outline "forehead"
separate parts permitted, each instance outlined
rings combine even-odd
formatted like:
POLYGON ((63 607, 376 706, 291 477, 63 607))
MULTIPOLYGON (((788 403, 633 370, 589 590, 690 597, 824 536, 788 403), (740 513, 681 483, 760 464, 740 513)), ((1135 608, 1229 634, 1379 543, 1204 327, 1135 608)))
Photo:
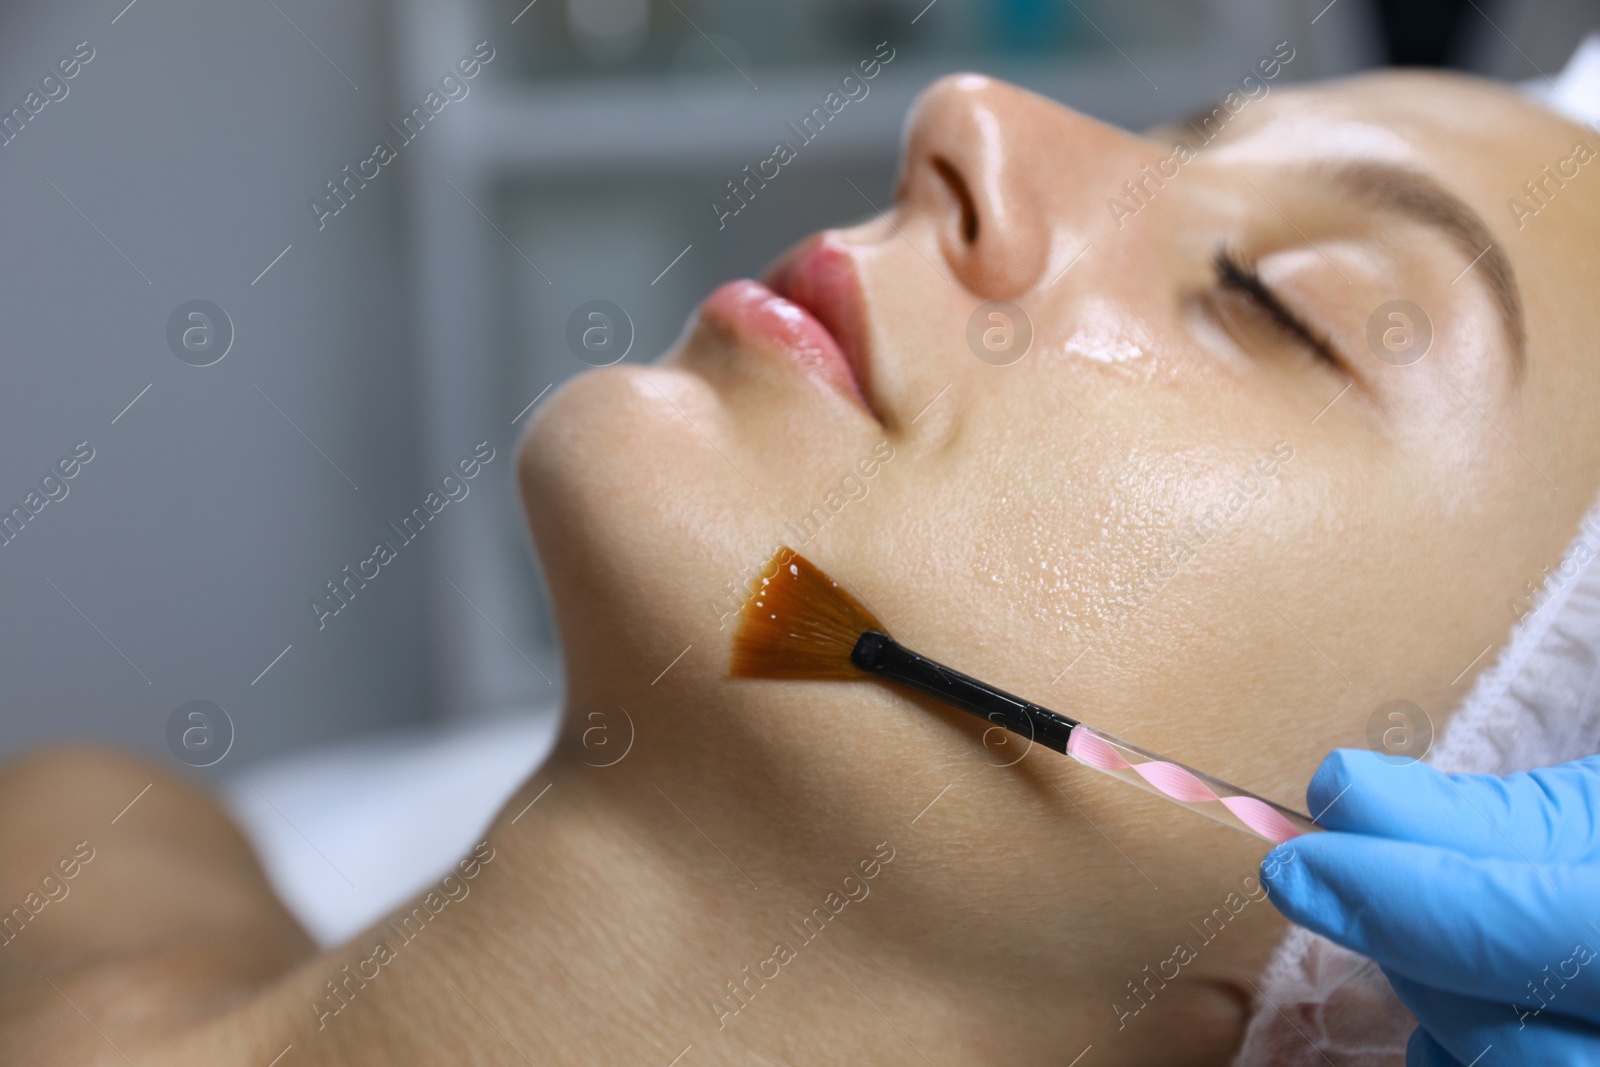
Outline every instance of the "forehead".
POLYGON ((1487 81, 1455 75, 1418 72, 1388 72, 1299 87, 1282 87, 1242 107, 1208 152, 1218 162, 1231 159, 1270 162, 1305 157, 1360 157, 1417 166, 1448 184, 1463 183, 1456 191, 1466 196, 1475 182, 1493 183, 1501 195, 1507 195, 1502 180, 1553 153, 1562 154, 1584 131, 1513 89, 1487 81))

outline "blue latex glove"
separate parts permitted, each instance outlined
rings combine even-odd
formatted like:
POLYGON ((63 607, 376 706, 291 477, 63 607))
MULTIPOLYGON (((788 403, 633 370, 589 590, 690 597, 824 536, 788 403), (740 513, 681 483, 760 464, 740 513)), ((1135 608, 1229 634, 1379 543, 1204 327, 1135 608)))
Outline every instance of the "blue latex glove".
POLYGON ((1331 832, 1302 836, 1267 853, 1261 875, 1274 903, 1289 919, 1379 963, 1400 998, 1422 1023, 1408 1045, 1407 1067, 1600 1064, 1600 756, 1508 777, 1442 774, 1424 763, 1398 765, 1371 751, 1337 750, 1324 761, 1307 790, 1308 807, 1331 832))

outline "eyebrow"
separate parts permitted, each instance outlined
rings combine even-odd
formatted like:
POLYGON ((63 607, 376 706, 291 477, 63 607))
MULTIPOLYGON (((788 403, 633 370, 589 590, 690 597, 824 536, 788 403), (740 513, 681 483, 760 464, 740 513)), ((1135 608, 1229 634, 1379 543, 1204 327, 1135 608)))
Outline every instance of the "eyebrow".
POLYGON ((1428 175, 1415 170, 1384 163, 1367 162, 1325 166, 1317 169, 1342 191, 1378 209, 1399 215, 1435 229, 1457 246, 1481 271, 1497 306, 1511 351, 1514 371, 1519 377, 1525 368, 1525 322, 1516 279, 1508 257, 1495 245, 1487 224, 1478 213, 1428 175))

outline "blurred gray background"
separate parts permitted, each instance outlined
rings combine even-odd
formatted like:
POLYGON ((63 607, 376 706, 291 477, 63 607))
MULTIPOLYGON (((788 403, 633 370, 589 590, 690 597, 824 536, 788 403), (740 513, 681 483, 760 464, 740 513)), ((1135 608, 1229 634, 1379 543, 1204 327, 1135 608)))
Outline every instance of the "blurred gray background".
POLYGON ((227 712, 200 746, 214 775, 289 749, 390 726, 548 713, 561 693, 555 641, 513 491, 512 450, 520 424, 550 386, 585 368, 566 343, 568 317, 586 300, 608 299, 626 310, 635 336, 628 359, 653 358, 715 283, 754 272, 794 240, 888 202, 900 123, 914 94, 942 72, 975 68, 1020 82, 1106 120, 1136 127, 1174 116, 1225 91, 1280 39, 1297 48, 1286 79, 1303 81, 1390 62, 1449 64, 1516 79, 1556 70, 1596 16, 1592 4, 1222 0, 535 0, 248 0, 227 6, 192 0, 14 1, 0 10, 0 114, 12 116, 0 157, 5 373, 0 382, 0 513, 19 506, 29 517, 0 549, 0 660, 6 682, 0 753, 55 739, 95 739, 177 762, 168 726, 179 706, 200 699, 227 712), (720 231, 708 202, 884 40, 896 58, 763 195, 720 231), (309 601, 360 561, 482 440, 497 452, 478 478, 321 628, 309 601), (480 41, 494 58, 323 225, 310 203, 371 153, 480 41), (193 299, 221 307, 234 338, 213 364, 228 324, 185 319, 200 355, 169 343, 168 319, 193 299), (40 482, 83 441, 95 456, 69 481, 40 482), (94 55, 64 81, 56 64, 75 50, 94 55))

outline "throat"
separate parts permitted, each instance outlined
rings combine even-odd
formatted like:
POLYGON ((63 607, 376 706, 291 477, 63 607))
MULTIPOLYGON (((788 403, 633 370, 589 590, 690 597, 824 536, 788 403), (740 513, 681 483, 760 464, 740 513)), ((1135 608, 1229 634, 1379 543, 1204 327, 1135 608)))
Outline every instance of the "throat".
POLYGON ((642 758, 599 775, 577 752, 563 751, 507 804, 463 867, 347 944, 309 959, 243 1011, 253 1022, 236 1032, 260 1035, 240 1062, 266 1062, 292 1042, 298 1064, 432 1064, 442 1040, 471 1062, 720 1064, 841 1062, 1055 1065, 1091 1044, 1111 1063, 1226 1063, 1243 1025, 1238 1006, 1200 983, 1171 983, 1146 1013, 1162 1025, 1135 1018, 1121 1034, 1111 1005, 1119 991, 1098 967, 1063 967, 1060 953, 974 938, 969 915, 930 911, 927 886, 947 865, 927 835, 838 836, 795 814, 794 803, 752 804, 747 791, 722 792, 713 778, 672 774, 642 758), (1172 1026, 1206 1036, 1175 1047, 1172 1026))

